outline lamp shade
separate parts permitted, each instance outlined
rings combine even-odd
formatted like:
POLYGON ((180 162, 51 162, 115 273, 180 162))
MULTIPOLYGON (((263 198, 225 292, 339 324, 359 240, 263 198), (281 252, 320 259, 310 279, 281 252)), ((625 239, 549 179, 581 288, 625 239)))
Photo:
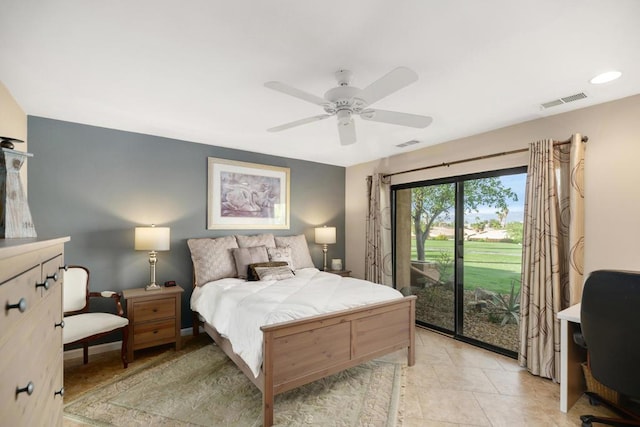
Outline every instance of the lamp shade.
POLYGON ((135 227, 135 250, 162 251, 166 251, 170 249, 170 227, 135 227))
POLYGON ((336 244, 336 227, 329 227, 323 226, 325 227, 321 227, 315 228, 315 244, 336 244))

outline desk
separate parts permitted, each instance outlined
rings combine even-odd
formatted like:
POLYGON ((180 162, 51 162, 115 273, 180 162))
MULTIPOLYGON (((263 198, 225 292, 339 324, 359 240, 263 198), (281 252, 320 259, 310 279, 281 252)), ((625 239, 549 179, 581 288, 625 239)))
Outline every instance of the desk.
POLYGON ((581 363, 586 360, 586 351, 573 342, 573 333, 577 330, 580 323, 580 314, 581 304, 579 303, 558 313, 557 316, 561 323, 561 349, 560 380, 560 410, 565 413, 571 408, 580 397, 586 389, 581 363))

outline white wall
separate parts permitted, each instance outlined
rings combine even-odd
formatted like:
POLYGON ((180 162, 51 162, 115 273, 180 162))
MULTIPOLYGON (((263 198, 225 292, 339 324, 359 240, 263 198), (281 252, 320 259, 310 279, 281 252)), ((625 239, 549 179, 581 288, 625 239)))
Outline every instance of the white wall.
MULTIPOLYGON (((533 141, 549 138, 564 140, 574 133, 580 133, 589 137, 586 147, 585 172, 585 274, 597 269, 615 269, 640 270, 640 140, 640 94, 624 99, 532 121, 390 157, 350 167, 346 171, 346 248, 346 267, 351 269, 354 277, 364 278, 366 198, 365 177, 375 171, 389 173, 489 154, 525 148, 533 141)), ((395 176, 391 179, 393 184, 526 165, 528 157, 527 153, 523 153, 395 176)))
MULTIPOLYGON (((8 90, 0 80, 0 136, 11 137, 25 141, 25 143, 19 143, 15 144, 15 149, 26 153, 27 149, 26 138, 27 140, 27 116, 8 90)), ((23 183, 24 190, 26 193, 27 172, 28 162, 25 162, 20 172, 23 183)))

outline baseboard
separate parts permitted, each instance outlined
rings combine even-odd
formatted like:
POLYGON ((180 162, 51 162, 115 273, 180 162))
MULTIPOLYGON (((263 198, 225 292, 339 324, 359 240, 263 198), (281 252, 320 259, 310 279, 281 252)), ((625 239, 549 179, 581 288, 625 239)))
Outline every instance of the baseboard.
MULTIPOLYGON (((121 349, 122 341, 116 341, 112 342, 90 346, 88 350, 90 356, 107 352, 112 351, 118 351, 121 349)), ((69 360, 83 357, 83 348, 73 349, 64 351, 64 360, 69 360)), ((181 330, 181 336, 185 336, 192 335, 192 328, 185 328, 181 330)), ((199 329, 202 331, 204 330, 201 328, 199 329)))

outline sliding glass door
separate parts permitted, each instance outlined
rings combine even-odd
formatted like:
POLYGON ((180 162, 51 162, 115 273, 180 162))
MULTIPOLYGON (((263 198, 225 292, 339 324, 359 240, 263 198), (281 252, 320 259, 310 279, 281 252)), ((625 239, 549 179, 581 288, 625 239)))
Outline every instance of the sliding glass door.
POLYGON ((526 174, 526 168, 513 169, 446 179, 393 186, 394 220, 394 274, 396 286, 405 292, 417 295, 416 322, 463 339, 508 354, 514 354, 517 350, 523 203, 526 174))

